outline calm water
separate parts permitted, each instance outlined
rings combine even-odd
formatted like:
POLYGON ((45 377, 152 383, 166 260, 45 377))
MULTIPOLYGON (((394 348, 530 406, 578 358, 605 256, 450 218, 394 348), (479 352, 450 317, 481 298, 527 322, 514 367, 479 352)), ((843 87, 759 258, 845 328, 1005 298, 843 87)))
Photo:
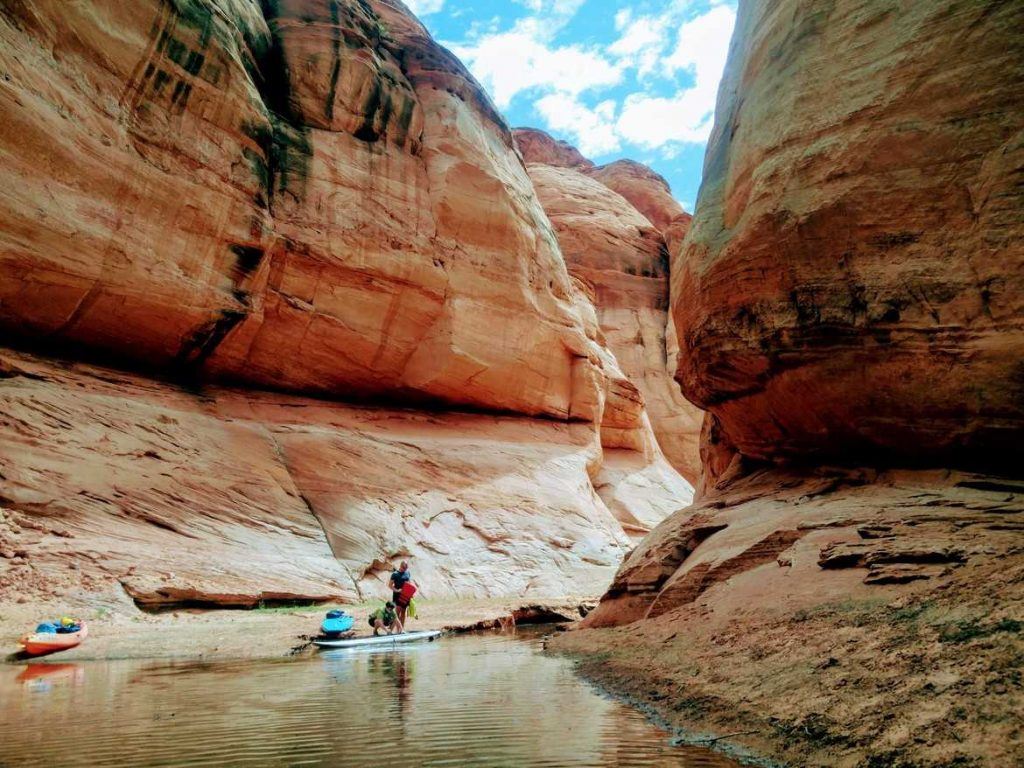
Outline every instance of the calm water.
POLYGON ((498 635, 471 635, 384 651, 337 650, 294 661, 209 664, 125 661, 0 666, 0 766, 136 765, 525 766, 682 766, 688 768, 734 768, 735 762, 701 749, 669 746, 669 735, 647 722, 639 712, 603 697, 575 674, 569 661, 540 654, 540 639, 498 635))

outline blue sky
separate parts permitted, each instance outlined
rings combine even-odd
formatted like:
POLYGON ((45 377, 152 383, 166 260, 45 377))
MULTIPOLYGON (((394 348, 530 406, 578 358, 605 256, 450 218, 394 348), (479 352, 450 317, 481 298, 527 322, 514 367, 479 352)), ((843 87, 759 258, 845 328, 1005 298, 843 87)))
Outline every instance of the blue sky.
POLYGON ((646 163, 667 178, 677 199, 692 213, 699 185, 705 145, 710 131, 715 100, 735 17, 735 0, 405 0, 438 40, 458 55, 488 91, 511 125, 539 127, 579 147, 586 156, 601 164, 624 156, 646 163))

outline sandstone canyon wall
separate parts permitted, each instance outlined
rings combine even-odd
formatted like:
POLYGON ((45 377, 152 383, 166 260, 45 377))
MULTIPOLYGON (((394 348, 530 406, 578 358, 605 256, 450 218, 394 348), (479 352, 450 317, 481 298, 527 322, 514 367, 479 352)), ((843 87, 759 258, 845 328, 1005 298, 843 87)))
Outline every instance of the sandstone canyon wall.
POLYGON ((513 594, 598 589, 634 536, 690 500, 690 487, 662 460, 640 397, 603 341, 589 299, 567 273, 559 245, 505 124, 469 73, 398 2, 325 0, 95 0, 86 3, 16 0, 0 8, 0 165, 8 182, 0 192, 0 329, 20 351, 3 351, 0 490, 5 595, 117 585, 142 604, 187 600, 251 605, 260 599, 373 595, 390 557, 413 556, 427 594, 513 594), (628 456, 628 467, 602 476, 605 448, 628 456), (610 481, 611 511, 593 488, 610 481))
POLYGON ((541 202, 553 226, 571 274, 587 287, 597 309, 602 333, 626 375, 641 390, 658 441, 667 458, 689 481, 696 483, 700 474, 698 441, 703 413, 683 398, 673 378, 675 354, 673 334, 668 334, 668 317, 670 254, 679 247, 690 218, 672 196, 664 179, 638 163, 620 161, 597 168, 574 148, 536 129, 516 129, 515 137, 541 202))
POLYGON ((1024 352, 1024 259, 1021 174, 1024 130, 1020 93, 1024 81, 1019 3, 920 3, 898 11, 887 3, 859 2, 834 7, 798 2, 746 3, 720 96, 698 209, 677 275, 674 311, 682 345, 678 377, 689 398, 711 412, 725 440, 752 459, 890 461, 999 467, 1016 472, 1024 410, 1020 365, 1024 352))
POLYGON ((142 606, 182 603, 252 606, 259 602, 338 598, 355 602, 381 593, 394 558, 409 557, 426 597, 515 595, 560 596, 569 584, 583 590, 599 588, 617 565, 630 539, 594 490, 590 475, 601 464, 601 450, 589 425, 515 417, 358 407, 265 392, 207 387, 201 395, 134 375, 81 364, 56 363, 20 353, 0 354, 0 447, 3 566, 0 599, 44 599, 55 593, 75 601, 94 591, 115 601, 121 590, 142 606))
POLYGON ((151 2, 139 3, 15 3, 5 17, 5 163, 11 183, 5 193, 2 316, 4 327, 36 341, 100 349, 116 356, 257 385, 338 396, 440 400, 452 404, 594 420, 599 376, 553 239, 510 142, 509 131, 463 68, 396 4, 293 0, 269 4, 266 18, 256 0, 151 2))
POLYGON ((699 503, 666 519, 628 558, 587 626, 626 627, 569 638, 567 645, 609 651, 623 679, 663 680, 676 709, 708 724, 728 709, 714 728, 755 733, 748 741, 800 765, 1005 765, 1020 762, 1020 676, 1008 671, 1021 657, 1024 496, 1020 460, 1024 434, 1024 113, 1024 8, 1018 3, 763 2, 742 1, 720 94, 696 213, 672 277, 673 314, 680 344, 677 377, 687 398, 707 411, 702 447, 705 474, 699 503))

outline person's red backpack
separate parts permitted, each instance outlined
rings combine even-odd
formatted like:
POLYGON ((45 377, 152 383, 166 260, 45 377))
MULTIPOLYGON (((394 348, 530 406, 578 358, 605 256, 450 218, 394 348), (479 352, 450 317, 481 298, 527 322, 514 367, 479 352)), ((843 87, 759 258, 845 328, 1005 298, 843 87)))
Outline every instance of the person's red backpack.
POLYGON ((407 606, 417 591, 417 587, 410 581, 407 581, 402 587, 399 592, 397 601, 400 605, 407 606))

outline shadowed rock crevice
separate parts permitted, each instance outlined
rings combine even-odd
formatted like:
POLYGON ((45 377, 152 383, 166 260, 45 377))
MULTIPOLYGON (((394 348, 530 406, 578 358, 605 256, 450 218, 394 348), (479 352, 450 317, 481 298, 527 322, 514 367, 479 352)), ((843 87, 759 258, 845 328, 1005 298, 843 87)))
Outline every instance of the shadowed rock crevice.
POLYGON ((122 582, 125 592, 138 608, 149 613, 193 609, 227 609, 250 610, 262 608, 273 608, 294 607, 327 602, 338 599, 336 594, 292 594, 267 592, 223 593, 161 587, 148 590, 143 587, 122 582))

